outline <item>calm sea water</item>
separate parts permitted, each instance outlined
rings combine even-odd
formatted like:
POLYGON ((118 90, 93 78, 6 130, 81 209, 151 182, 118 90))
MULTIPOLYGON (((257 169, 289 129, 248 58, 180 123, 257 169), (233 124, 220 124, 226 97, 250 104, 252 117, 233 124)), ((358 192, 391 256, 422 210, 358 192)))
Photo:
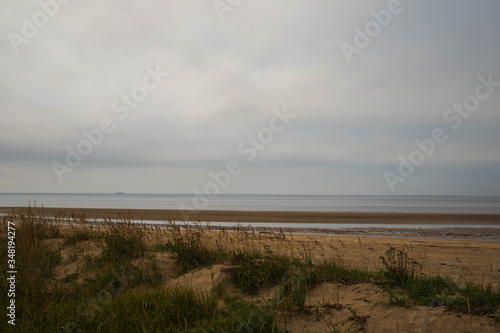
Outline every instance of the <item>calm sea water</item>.
POLYGON ((304 211, 359 212, 414 212, 437 213, 500 213, 500 197, 433 196, 395 196, 331 195, 221 195, 210 199, 205 207, 198 199, 198 208, 193 203, 194 195, 190 194, 50 194, 14 194, 0 193, 0 207, 4 207, 33 205, 50 207, 93 208, 157 209, 177 209, 182 205, 200 209, 249 210, 304 211))

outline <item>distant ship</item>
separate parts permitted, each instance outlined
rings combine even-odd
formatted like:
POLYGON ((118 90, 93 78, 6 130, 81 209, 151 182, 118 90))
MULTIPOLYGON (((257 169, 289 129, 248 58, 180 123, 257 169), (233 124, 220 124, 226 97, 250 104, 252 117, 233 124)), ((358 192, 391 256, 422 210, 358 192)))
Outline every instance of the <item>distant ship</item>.
POLYGON ((126 194, 123 192, 115 192, 115 194, 126 194))

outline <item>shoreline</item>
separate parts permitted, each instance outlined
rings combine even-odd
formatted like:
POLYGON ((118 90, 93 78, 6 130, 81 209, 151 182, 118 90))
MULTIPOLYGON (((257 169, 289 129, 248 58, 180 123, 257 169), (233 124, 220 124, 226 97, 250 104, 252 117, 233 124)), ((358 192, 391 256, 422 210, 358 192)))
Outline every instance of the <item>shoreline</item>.
MULTIPOLYGON (((254 211, 232 210, 195 210, 185 211, 174 209, 126 209, 104 208, 67 208, 45 207, 31 207, 32 210, 50 216, 63 214, 68 216, 82 214, 89 218, 105 218, 116 219, 130 217, 136 220, 163 221, 222 222, 267 223, 265 222, 282 223, 315 223, 334 224, 338 223, 347 224, 427 224, 469 224, 500 225, 500 214, 421 213, 363 212, 327 212, 305 211, 254 211)), ((20 207, 0 207, 0 213, 8 214, 19 211, 20 207)))
MULTIPOLYGON (((346 236, 391 238, 396 239, 407 239, 412 238, 442 240, 468 240, 492 242, 500 242, 500 215, 490 214, 385 213, 319 212, 268 211, 206 210, 184 212, 179 210, 137 209, 67 208, 50 208, 32 207, 30 212, 34 215, 52 217, 57 216, 76 217, 83 215, 89 219, 131 220, 152 226, 161 227, 160 221, 172 221, 180 225, 185 222, 215 223, 219 222, 242 223, 246 224, 259 223, 259 226, 247 226, 243 225, 227 226, 210 225, 210 230, 253 230, 260 233, 280 233, 325 236, 331 237, 346 236), (422 226, 440 226, 436 228, 427 228, 422 226), (377 226, 377 224, 386 225, 383 227, 377 226), (189 222, 184 218, 190 217, 189 222)), ((0 207, 0 214, 9 214, 27 208, 11 207, 0 207)))

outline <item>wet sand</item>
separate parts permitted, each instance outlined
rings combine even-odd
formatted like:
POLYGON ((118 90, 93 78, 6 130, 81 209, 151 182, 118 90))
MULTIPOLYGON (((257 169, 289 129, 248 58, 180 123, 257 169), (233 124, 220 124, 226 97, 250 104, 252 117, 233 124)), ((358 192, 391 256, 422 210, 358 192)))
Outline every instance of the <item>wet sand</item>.
MULTIPOLYGON (((104 218, 116 219, 130 217, 136 220, 161 221, 189 221, 212 222, 244 222, 305 223, 340 223, 347 224, 352 223, 375 224, 448 224, 452 225, 463 224, 494 225, 500 225, 500 214, 457 214, 423 213, 403 213, 327 212, 261 211, 215 210, 195 210, 185 211, 181 210, 135 209, 112 209, 90 208, 40 208, 46 216, 83 214, 89 218, 99 219, 104 218)), ((17 207, 0 207, 0 213, 7 214, 20 209, 17 207)))
MULTIPOLYGON (((309 212, 210 210, 183 211, 179 210, 135 209, 100 209, 78 208, 43 208, 38 214, 49 216, 68 216, 84 214, 87 218, 94 219, 130 219, 138 221, 146 221, 209 222, 264 223, 283 223, 283 227, 271 226, 264 226, 254 227, 253 230, 263 233, 270 232, 280 232, 300 234, 389 237, 394 238, 415 238, 461 240, 500 241, 500 215, 490 214, 447 214, 425 213, 376 213, 334 212, 309 212), (444 227, 433 229, 419 228, 423 225, 439 225, 444 227), (375 227, 376 224, 394 225, 389 228, 383 228, 375 227), (411 225, 415 224, 415 228, 402 228, 397 225, 411 225), (312 223, 325 225, 325 227, 311 227, 312 223), (374 227, 359 227, 359 224, 374 225, 374 227), (475 225, 485 226, 480 228, 470 228, 475 225), (346 228, 345 224, 352 224, 352 227, 346 228), (343 227, 336 227, 335 224, 343 224, 343 227)), ((20 209, 15 207, 0 208, 0 213, 7 214, 20 209)), ((213 230, 232 230, 236 227, 219 227, 212 225, 213 230)), ((239 226, 239 230, 249 227, 239 226)))

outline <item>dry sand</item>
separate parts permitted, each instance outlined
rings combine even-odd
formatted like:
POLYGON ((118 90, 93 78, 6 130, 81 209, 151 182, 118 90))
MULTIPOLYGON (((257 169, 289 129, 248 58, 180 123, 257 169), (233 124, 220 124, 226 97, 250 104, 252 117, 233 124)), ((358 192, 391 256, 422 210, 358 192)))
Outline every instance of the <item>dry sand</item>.
MULTIPOLYGON (((201 236, 206 244, 215 244, 216 240, 234 249, 255 247, 276 253, 298 255, 305 252, 318 259, 330 259, 346 266, 376 270, 382 267, 380 258, 391 247, 406 250, 410 257, 418 261, 422 266, 421 274, 428 276, 438 275, 447 276, 461 284, 469 282, 490 284, 494 290, 500 289, 500 242, 495 242, 384 238, 380 237, 318 236, 309 235, 236 232, 221 232, 201 229, 201 236)), ((486 332, 491 333, 500 331, 500 323, 487 316, 470 316, 466 314, 458 315, 447 310, 443 307, 417 306, 405 307, 390 305, 388 292, 380 286, 370 283, 347 284, 331 283, 323 283, 311 290, 306 297, 306 313, 293 315, 287 319, 286 325, 288 332, 328 332, 328 325, 333 325, 343 332, 355 332, 356 323, 352 321, 353 311, 364 321, 364 332, 486 332)), ((169 252, 153 253, 153 258, 163 278, 163 287, 170 288, 185 286, 204 293, 209 293, 220 283, 224 283, 224 294, 238 296, 255 301, 268 300, 278 291, 277 287, 262 290, 258 296, 248 296, 239 290, 229 282, 229 273, 232 268, 229 264, 219 264, 189 272, 179 276, 175 260, 169 252)), ((72 248, 62 249, 63 263, 56 268, 57 276, 61 278, 76 271, 84 265, 83 251, 96 254, 99 248, 85 241, 77 244, 72 248), (68 259, 76 249, 78 253, 78 260, 72 261, 68 259)), ((145 236, 150 244, 166 242, 174 237, 169 230, 160 228, 151 228, 145 236)), ((144 259, 138 259, 134 265, 145 265, 144 259)), ((93 229, 102 232, 105 228, 101 225, 93 229)), ((62 244, 64 240, 60 239, 56 244, 62 244)))
MULTIPOLYGON (((370 234, 357 236, 288 234, 269 232, 224 232, 202 229, 203 240, 212 245, 218 240, 237 248, 256 247, 277 253, 299 255, 305 251, 318 259, 331 259, 346 266, 374 270, 381 268, 381 258, 390 247, 403 249, 422 266, 421 274, 428 276, 438 275, 447 276, 461 284, 469 282, 491 285, 494 290, 500 289, 500 242, 476 240, 470 237, 464 240, 422 238, 370 237, 370 234)), ((442 307, 431 307, 413 306, 408 308, 390 305, 387 291, 377 285, 369 283, 353 284, 324 283, 309 292, 306 299, 307 313, 293 316, 287 320, 287 329, 292 332, 327 332, 329 325, 334 325, 342 331, 353 331, 352 309, 365 321, 364 332, 500 332, 500 322, 485 316, 456 315, 442 307)), ((397 223, 482 224, 499 225, 500 220, 498 215, 411 214, 320 213, 268 212, 202 211, 197 215, 201 221, 235 221, 260 222, 267 221, 298 222, 305 223, 315 218, 314 222, 336 223, 393 223, 396 230, 397 223)), ((155 253, 155 261, 163 277, 163 284, 167 288, 185 285, 200 291, 210 293, 213 287, 228 278, 231 267, 223 264, 200 269, 179 276, 172 255, 166 252, 155 253)), ((155 220, 178 220, 182 213, 178 211, 141 210, 59 209, 45 208, 45 214, 50 215, 61 213, 69 215, 82 213, 93 218, 116 218, 128 216, 134 219, 155 220)), ((146 237, 150 243, 167 242, 172 236, 168 229, 152 228, 146 237)), ((59 277, 73 273, 82 264, 78 261, 68 262, 56 268, 59 277)), ((226 293, 251 298, 226 281, 224 288, 226 293)), ((276 290, 271 288, 262 291, 255 299, 270 299, 276 290)), ((90 252, 96 249, 82 243, 90 252)), ((103 225, 97 225, 94 230, 103 230, 103 225)), ((63 255, 74 251, 67 249, 62 251, 63 255)), ((436 237, 433 231, 429 230, 429 237, 436 237)))
MULTIPOLYGON (((286 235, 284 240, 277 234, 253 233, 253 239, 246 240, 238 233, 226 233, 237 244, 248 242, 261 249, 266 248, 279 253, 287 253, 294 252, 295 256, 305 251, 320 259, 330 258, 346 266, 376 270, 382 267, 380 258, 391 247, 405 249, 412 258, 417 260, 422 266, 421 274, 428 276, 438 275, 447 276, 461 284, 469 282, 489 284, 497 291, 500 287, 500 243, 495 242, 435 240, 334 236, 286 235)), ((356 325, 352 319, 353 311, 365 322, 363 332, 431 332, 435 333, 448 332, 453 333, 464 332, 500 332, 500 322, 485 316, 456 315, 442 307, 417 306, 405 307, 389 305, 389 295, 382 287, 370 283, 352 284, 324 283, 311 290, 306 297, 306 313, 287 318, 286 329, 291 332, 329 332, 329 325, 334 326, 342 332, 357 332, 356 325)), ((174 264, 165 254, 157 254, 161 260, 166 287, 186 286, 202 292, 210 293, 213 288, 226 279, 231 266, 225 265, 215 265, 190 272, 179 277, 175 277, 171 274, 174 264)), ((270 300, 278 290, 276 287, 262 290, 258 296, 247 296, 229 283, 224 283, 225 294, 241 296, 256 301, 260 299, 270 300)), ((205 231, 205 239, 220 239, 220 232, 211 232, 205 231)))

